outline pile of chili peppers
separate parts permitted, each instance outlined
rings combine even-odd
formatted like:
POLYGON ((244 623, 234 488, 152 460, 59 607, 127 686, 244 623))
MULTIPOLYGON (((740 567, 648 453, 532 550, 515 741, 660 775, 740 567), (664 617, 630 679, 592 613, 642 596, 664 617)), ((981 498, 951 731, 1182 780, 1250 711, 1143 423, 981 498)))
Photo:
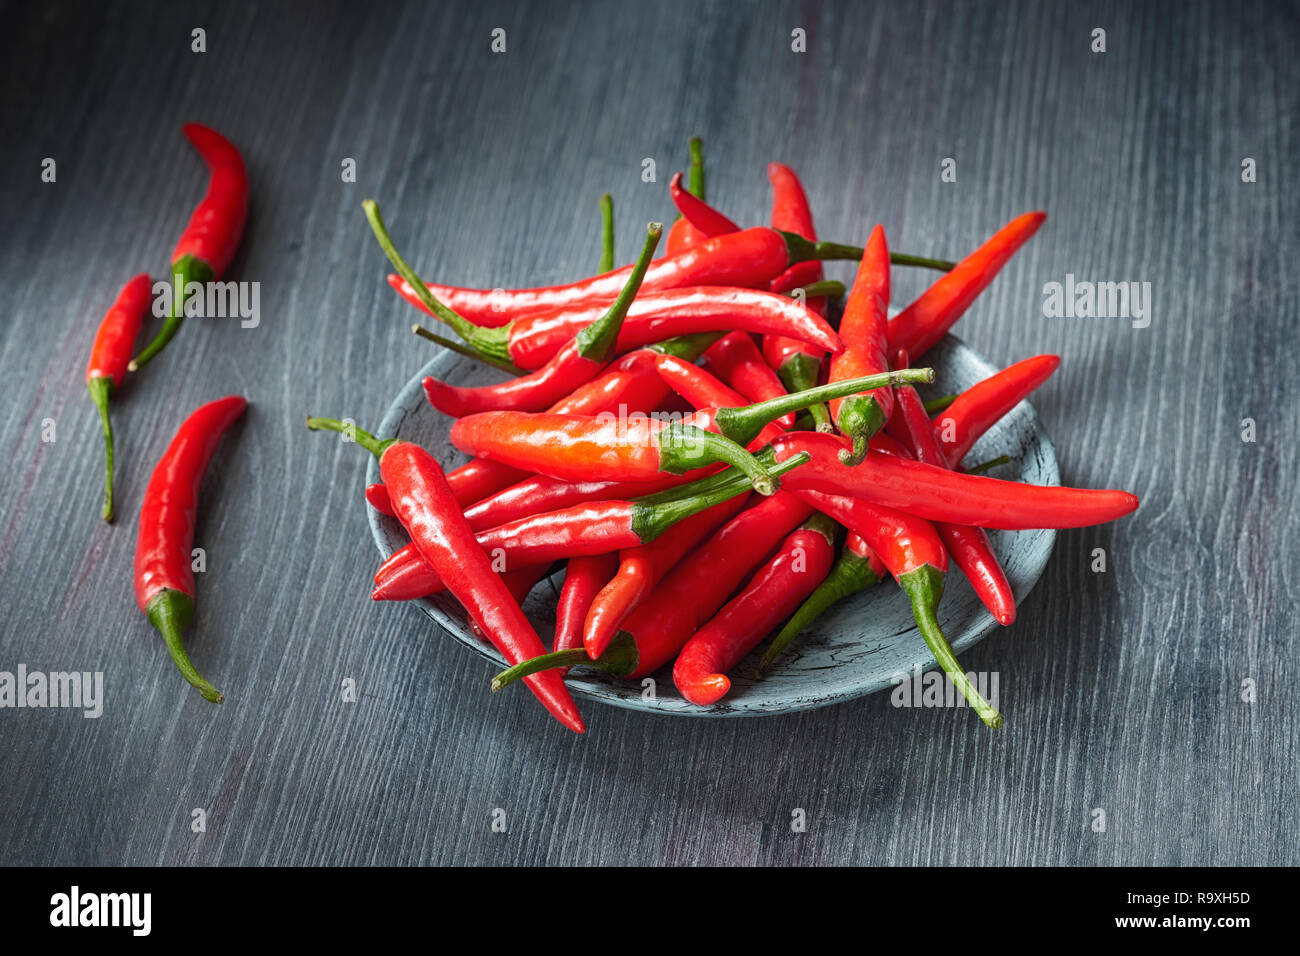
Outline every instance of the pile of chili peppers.
POLYGON ((433 408, 454 418, 449 439, 470 461, 446 474, 429 452, 408 441, 377 438, 343 420, 309 418, 308 428, 343 432, 378 459, 383 483, 366 488, 367 503, 399 520, 411 540, 377 569, 374 600, 411 600, 447 591, 463 604, 475 632, 498 650, 510 666, 493 680, 494 691, 520 678, 559 722, 579 733, 585 728, 562 677, 577 665, 636 680, 672 664, 672 679, 684 699, 705 707, 723 698, 741 661, 771 634, 756 675, 766 675, 826 608, 892 575, 911 604, 922 640, 977 715, 992 728, 1003 720, 962 672, 936 616, 951 560, 1001 625, 1015 621, 1015 597, 984 529, 1070 528, 1112 521, 1136 509, 1138 498, 1124 491, 1042 487, 988 477, 963 461, 978 438, 1051 375, 1060 361, 1050 354, 1026 359, 957 394, 926 405, 913 387, 934 378, 920 363, 1044 221, 1044 213, 1022 214, 957 263, 892 252, 880 225, 857 247, 818 240, 806 194, 792 169, 772 163, 772 224, 742 228, 706 202, 700 144, 693 140, 688 185, 675 175, 668 190, 680 216, 668 231, 665 254, 656 258, 663 228, 652 222, 636 262, 614 270, 612 201, 602 196, 602 274, 559 287, 483 290, 425 283, 398 253, 373 200, 363 204, 371 229, 396 271, 388 280, 401 297, 460 336, 459 343, 416 326, 422 335, 515 376, 503 383, 466 388, 427 378, 423 387, 433 408), (531 589, 562 565, 566 568, 549 649, 519 607, 531 589), (941 273, 933 285, 890 319, 891 269, 924 266, 941 273), (823 276, 823 260, 856 260, 856 274, 836 323, 831 306, 846 290, 823 276))
MULTIPOLYGON (((137 274, 124 286, 97 329, 86 373, 87 388, 100 415, 105 444, 105 489, 101 514, 105 521, 113 521, 114 442, 108 403, 127 378, 154 359, 176 334, 186 314, 186 303, 204 283, 218 280, 232 261, 242 236, 248 210, 249 187, 243 159, 237 149, 217 131, 190 122, 182 130, 209 168, 209 184, 171 255, 172 305, 157 335, 133 361, 130 354, 153 300, 153 287, 148 273, 137 274)), ((138 605, 161 635, 178 671, 209 701, 221 703, 224 695, 198 674, 183 646, 181 632, 194 616, 194 582, 191 551, 201 481, 222 434, 243 414, 248 402, 234 394, 203 405, 183 422, 149 480, 142 502, 134 566, 134 589, 138 605)))

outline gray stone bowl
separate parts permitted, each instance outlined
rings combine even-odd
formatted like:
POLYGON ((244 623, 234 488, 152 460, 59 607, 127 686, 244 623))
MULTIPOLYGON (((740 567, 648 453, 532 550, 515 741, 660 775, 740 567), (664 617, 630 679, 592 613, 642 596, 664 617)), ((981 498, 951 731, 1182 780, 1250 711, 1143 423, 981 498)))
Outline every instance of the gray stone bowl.
MULTIPOLYGON (((786 652, 763 681, 752 677, 765 642, 731 672, 732 688, 727 697, 714 706, 699 707, 682 700, 671 681, 671 665, 655 675, 654 695, 644 694, 642 685, 580 668, 569 672, 568 684, 575 696, 641 711, 704 717, 729 717, 779 714, 825 706, 885 689, 896 683, 896 675, 937 667, 914 623, 907 599, 892 582, 888 581, 831 608, 786 652)), ((450 419, 429 406, 419 382, 428 374, 458 384, 480 384, 488 376, 481 365, 442 349, 439 354, 403 387, 380 424, 378 436, 408 438, 429 450, 448 471, 466 460, 448 441, 450 419)), ((991 472, 992 476, 1039 484, 1060 484, 1054 449, 1030 404, 1022 402, 975 445, 967 459, 968 465, 1006 454, 1012 460, 991 472)), ((1012 585, 1018 604, 1028 595, 1046 565, 1056 537, 1052 530, 990 531, 991 541, 1012 585)), ((970 648, 998 625, 954 566, 939 611, 940 623, 957 653, 970 648)), ((927 354, 925 363, 936 368, 936 382, 922 389, 925 398, 958 392, 996 372, 996 368, 951 334, 927 354)), ((469 649, 503 669, 505 663, 496 651, 471 633, 462 607, 447 594, 415 602, 413 606, 469 649)), ((553 638, 555 605, 564 573, 560 571, 536 587, 523 607, 546 644, 553 638)), ((406 534, 395 520, 368 509, 373 536, 384 559, 407 542, 406 534)), ((377 464, 371 461, 368 482, 379 481, 377 464)))

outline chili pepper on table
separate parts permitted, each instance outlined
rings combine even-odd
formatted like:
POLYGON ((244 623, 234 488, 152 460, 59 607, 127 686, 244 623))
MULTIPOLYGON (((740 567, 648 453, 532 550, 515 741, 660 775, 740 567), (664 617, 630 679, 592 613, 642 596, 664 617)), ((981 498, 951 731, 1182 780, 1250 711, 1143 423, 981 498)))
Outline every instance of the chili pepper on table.
POLYGON ((756 676, 761 680, 779 655, 818 617, 833 604, 876 585, 888 573, 882 560, 858 533, 849 531, 837 560, 825 578, 792 615, 765 651, 758 665, 756 676))
MULTIPOLYGON (((970 583, 981 601, 1000 624, 1007 626, 1014 622, 1016 615, 1015 597, 1006 575, 993 551, 988 535, 982 528, 946 522, 935 522, 935 528, 948 552, 970 583)), ((897 432, 895 436, 905 443, 915 460, 942 468, 948 468, 948 460, 934 438, 931 422, 915 389, 905 385, 897 390, 897 412, 890 424, 897 432)), ((898 361, 905 365, 908 360, 906 352, 900 352, 898 361)))
POLYGON ((614 239, 613 201, 611 195, 607 193, 601 196, 599 203, 602 223, 602 251, 598 267, 600 273, 608 272, 614 268, 614 254, 615 250, 614 239))
POLYGON ((207 283, 221 278, 234 256, 242 236, 248 212, 249 186, 244 163, 239 151, 223 136, 211 128, 190 122, 183 127, 184 134, 199 153, 210 170, 209 184, 204 197, 195 209, 172 254, 173 301, 171 311, 156 336, 128 366, 131 372, 143 367, 163 350, 179 329, 185 315, 185 288, 192 283, 207 283))
POLYGON ((685 221, 705 239, 741 231, 740 227, 704 201, 703 198, 684 188, 682 184, 682 174, 678 171, 670 180, 669 189, 672 200, 685 221))
MULTIPOLYGON (((725 334, 705 352, 706 368, 751 402, 759 402, 789 393, 781 380, 765 359, 749 334, 741 330, 725 334)), ((777 422, 786 429, 793 426, 794 417, 793 413, 777 422)))
MULTIPOLYGON (((546 652, 542 642, 464 520, 459 505, 438 463, 425 451, 411 442, 395 439, 380 440, 364 430, 332 420, 308 419, 308 428, 342 431, 379 460, 380 473, 396 515, 426 563, 433 569, 506 661, 512 665, 546 652)), ((526 679, 532 691, 555 718, 566 727, 580 733, 586 728, 559 674, 535 674, 526 679)))
POLYGON ((613 354, 625 316, 638 290, 645 271, 658 244, 662 231, 661 223, 651 223, 639 258, 621 294, 602 315, 582 330, 537 371, 498 384, 475 387, 455 387, 427 376, 421 382, 429 402, 442 413, 457 417, 488 410, 507 409, 530 411, 541 410, 572 393, 575 388, 597 377, 613 354))
MULTIPOLYGON (((482 552, 504 556, 513 566, 532 565, 637 547, 652 541, 676 523, 728 499, 747 493, 750 486, 738 475, 694 495, 649 501, 627 500, 593 501, 567 508, 533 515, 474 534, 482 552)), ((376 575, 376 586, 372 593, 373 600, 409 600, 441 592, 446 586, 433 568, 423 561, 418 546, 408 545, 391 555, 376 575), (412 565, 424 565, 423 574, 412 569, 412 565)), ((329 419, 309 419, 309 427, 339 430, 347 426, 329 419)), ((779 477, 803 462, 797 456, 772 471, 779 477)))
POLYGON ((727 673, 824 581, 832 565, 834 525, 824 515, 814 514, 803 526, 787 537, 776 554, 759 569, 740 593, 729 601, 713 618, 686 641, 676 659, 673 670, 674 683, 685 699, 697 705, 711 705, 726 695, 731 685, 727 673))
POLYGON ((613 577, 619 564, 618 554, 612 552, 598 555, 579 556, 569 560, 557 604, 555 633, 551 651, 559 651, 582 647, 583 629, 590 607, 596 595, 613 577))
MULTIPOLYGON (((828 380, 832 382, 885 371, 889 368, 886 350, 887 311, 890 294, 888 251, 883 228, 877 224, 870 235, 844 310, 840 328, 844 350, 831 358, 828 380)), ((840 457, 845 464, 856 465, 866 454, 868 440, 886 424, 893 410, 893 392, 888 388, 879 388, 871 392, 830 401, 830 413, 840 432, 852 441, 852 451, 840 457)))
POLYGON ((1036 232, 1047 216, 1042 212, 1032 212, 1020 216, 1008 223, 979 248, 965 258, 895 317, 889 320, 888 337, 890 351, 905 349, 916 360, 941 340, 977 297, 989 284, 1014 253, 1036 232))
MULTIPOLYGON (((647 272, 643 285, 643 294, 657 293, 686 287, 717 286, 767 289, 772 279, 800 260, 861 259, 862 248, 826 242, 811 242, 793 234, 765 227, 755 227, 702 241, 677 254, 656 261, 647 272)), ((524 289, 476 289, 426 283, 427 291, 448 309, 472 324, 485 327, 500 326, 533 313, 597 306, 614 298, 622 287, 631 266, 625 266, 602 275, 559 286, 524 289)), ((895 253, 890 254, 894 264, 920 266, 944 271, 953 267, 953 262, 895 253)), ((409 301, 416 301, 416 289, 404 287, 395 275, 388 280, 409 301)))
POLYGON ((182 423, 149 479, 141 507, 133 571, 134 591, 137 604, 160 634, 175 665, 185 679, 208 701, 221 704, 225 698, 213 685, 201 677, 185 652, 181 633, 193 618, 195 590, 191 554, 200 486, 209 461, 224 432, 240 417, 248 404, 242 396, 233 395, 202 405, 182 423))
POLYGON ((114 442, 109 413, 109 398, 125 378, 132 348, 151 299, 151 283, 148 275, 143 273, 134 277, 124 285, 97 329, 86 372, 86 383, 92 401, 99 412, 105 444, 105 490, 101 514, 104 520, 111 522, 114 516, 113 494, 114 442))
MULTIPOLYGON (((499 577, 509 593, 521 607, 533 589, 550 571, 552 565, 544 563, 537 565, 515 568, 502 572, 499 577)), ((490 643, 488 635, 470 614, 468 621, 471 632, 481 640, 490 643)))
POLYGON ((618 570, 592 601, 583 627, 582 642, 590 659, 600 658, 606 651, 622 623, 652 590, 661 578, 692 549, 743 510, 749 497, 737 496, 678 522, 649 544, 620 551, 618 570))
MULTIPOLYGON (((676 254, 706 238, 703 234, 684 217, 679 216, 670 228, 666 243, 666 251, 668 255, 676 254)), ((705 198, 705 176, 702 153, 702 144, 699 137, 693 137, 689 143, 690 156, 688 189, 691 194, 701 199, 705 198)), ((603 268, 602 272, 610 270, 603 268)))
POLYGON ((793 494, 781 490, 736 516, 668 573, 622 625, 611 644, 597 660, 574 661, 573 655, 545 655, 501 673, 492 681, 494 690, 525 674, 578 663, 632 678, 647 676, 668 662, 692 634, 717 613, 731 594, 786 535, 811 515, 813 509, 793 494))
MULTIPOLYGON (((773 228, 791 232, 815 243, 817 236, 810 205, 798 177, 790 167, 775 162, 768 165, 767 172, 773 191, 773 202, 770 222, 773 228)), ((822 355, 798 340, 782 336, 769 335, 762 338, 763 355, 789 391, 800 391, 820 383, 822 368, 822 355)), ((825 273, 820 262, 811 261, 794 265, 772 281, 769 290, 775 292, 819 282, 825 273)), ((828 432, 834 428, 825 405, 817 405, 809 409, 816 430, 828 432)), ((827 301, 825 297, 809 297, 806 302, 810 309, 820 315, 826 315, 827 301)))
POLYGON ((866 500, 931 520, 1010 530, 1084 527, 1117 519, 1137 509, 1138 497, 1120 490, 1040 486, 964 474, 872 450, 859 466, 849 467, 839 462, 838 451, 845 446, 839 437, 806 432, 786 432, 772 443, 776 462, 798 452, 808 452, 812 459, 785 479, 789 489, 807 489, 866 500))
POLYGON ((776 488, 771 478, 742 446, 754 441, 770 421, 817 401, 884 384, 933 380, 932 369, 908 369, 819 387, 753 405, 701 410, 675 423, 645 417, 587 416, 502 411, 481 413, 459 419, 451 428, 450 440, 460 451, 515 467, 564 479, 631 481, 650 480, 665 472, 673 474, 692 472, 716 462, 731 464, 746 474, 760 493, 769 494, 776 488))
POLYGON ((955 470, 979 437, 1054 373, 1061 363, 1058 355, 1038 355, 1014 364, 972 386, 953 399, 943 415, 934 420, 933 433, 945 455, 946 463, 955 470))
POLYGON ((948 567, 948 555, 939 536, 930 522, 910 514, 863 500, 810 491, 793 492, 808 504, 859 534, 878 556, 909 598, 915 618, 924 640, 939 664, 987 726, 994 728, 1001 727, 1002 717, 980 694, 959 665, 938 623, 937 608, 944 590, 944 577, 948 567))

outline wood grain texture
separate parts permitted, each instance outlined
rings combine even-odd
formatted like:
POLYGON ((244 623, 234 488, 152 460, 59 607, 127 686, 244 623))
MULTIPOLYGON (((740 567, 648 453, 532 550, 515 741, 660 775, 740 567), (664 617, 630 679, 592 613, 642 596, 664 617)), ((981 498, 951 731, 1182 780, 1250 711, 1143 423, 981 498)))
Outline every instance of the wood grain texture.
MULTIPOLYGON (((0 710, 0 863, 1298 864, 1300 827, 1295 810, 1300 512, 1296 507, 1297 255, 1295 4, 798 3, 241 5, 58 3, 4 7, 0 62, 3 119, 0 362, 9 399, 0 404, 0 668, 104 670, 108 700, 98 721, 57 710, 0 710), (586 738, 564 734, 523 694, 488 695, 490 669, 405 607, 372 606, 365 590, 375 560, 360 502, 365 462, 300 426, 306 412, 375 420, 429 352, 407 332, 412 314, 392 297, 358 203, 376 196, 400 245, 428 275, 485 286, 565 280, 591 271, 599 255, 597 195, 614 195, 622 259, 648 219, 668 215, 665 184, 693 133, 706 137, 711 197, 745 222, 767 216, 766 161, 781 158, 803 174, 825 236, 854 241, 879 220, 899 250, 958 256, 1020 210, 1047 208, 1050 220, 961 324, 962 337, 995 362, 1059 351, 1064 367, 1036 400, 1070 484, 1132 488, 1144 507, 1116 526, 1067 533, 1015 625, 964 655, 968 669, 1000 671, 1006 727, 990 734, 965 710, 895 710, 882 695, 784 719, 691 722, 588 706, 586 738), (230 277, 261 282, 261 327, 195 321, 117 402, 119 526, 99 522, 100 444, 81 374, 94 326, 121 282, 140 269, 159 271, 205 180, 178 127, 192 118, 221 128, 245 151, 255 192, 248 234, 230 277), (215 709, 183 685, 130 597, 133 523, 149 470, 188 409, 235 390, 254 403, 223 449, 206 487, 198 541, 208 552, 190 653, 229 700, 215 709), (1043 318, 1042 284, 1065 277, 1152 282, 1153 324, 1043 318), (190 29, 206 28, 208 53, 190 53, 190 29), (506 28, 508 53, 491 54, 489 31, 506 28), (1107 53, 1089 53, 1089 32, 1107 29, 1107 53), (1242 157, 1258 161, 1258 183, 1240 182, 1242 157), (342 158, 357 159, 358 183, 340 182, 342 158), (344 677, 358 681, 360 701, 339 702, 344 677), (191 809, 207 808, 207 833, 190 832, 191 809), (808 53, 789 51, 793 28, 808 30, 808 53), (641 182, 642 158, 656 158, 659 183, 641 182), (57 159, 57 183, 39 181, 42 158, 57 159), (957 183, 939 181, 942 158, 957 159, 957 183), (1089 571, 1093 548, 1107 549, 1108 573, 1089 571), (1240 702, 1242 679, 1257 681, 1258 703, 1240 702), (792 809, 807 811, 808 832, 790 832, 792 809), (1240 441, 1245 417, 1258 422, 1258 443, 1240 441), (1091 809, 1106 810, 1106 833, 1089 830, 1091 809), (490 831, 496 807, 507 810, 508 833, 490 831)), ((914 297, 928 276, 900 270, 895 296, 914 297)))

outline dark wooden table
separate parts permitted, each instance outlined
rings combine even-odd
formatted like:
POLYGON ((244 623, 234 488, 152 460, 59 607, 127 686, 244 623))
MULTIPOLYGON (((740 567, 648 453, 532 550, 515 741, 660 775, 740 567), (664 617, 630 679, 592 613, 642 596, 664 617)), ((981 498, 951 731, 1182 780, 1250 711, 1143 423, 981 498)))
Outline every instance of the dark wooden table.
MULTIPOLYGON (((61 709, 0 709, 0 862, 89 864, 648 863, 1215 864, 1300 862, 1295 808, 1300 560, 1297 453, 1297 7, 1259 4, 707 4, 61 4, 9 4, 4 11, 0 364, 7 398, 0 406, 0 669, 103 671, 107 695, 100 719, 61 709), (767 216, 766 161, 783 158, 805 176, 825 236, 857 242, 879 220, 898 249, 959 257, 1020 210, 1048 209, 1049 222, 961 323, 960 335, 999 365, 1039 352, 1060 352, 1064 367, 1036 399, 1070 484, 1129 487, 1144 498, 1139 513, 1112 526, 1065 533, 1017 623, 963 656, 968 669, 1000 672, 1005 728, 990 733, 966 710, 895 710, 884 695, 793 717, 723 721, 653 717, 589 705, 584 739, 560 731, 525 693, 488 695, 490 668, 406 607, 372 605, 366 588, 376 557, 360 502, 363 457, 301 427, 308 411, 374 422, 433 348, 412 338, 358 204, 378 197, 401 244, 429 276, 483 286, 562 281, 592 271, 598 257, 597 195, 613 193, 623 259, 648 219, 670 215, 665 188, 693 133, 706 138, 711 197, 746 222, 767 216), (255 205, 231 278, 260 282, 261 325, 196 319, 116 404, 121 521, 99 522, 100 431, 81 378, 92 330, 121 282, 143 268, 158 274, 206 179, 178 127, 192 118, 225 130, 248 157, 255 205), (217 709, 184 685, 131 598, 134 525, 148 471, 189 409, 231 391, 253 402, 206 484, 198 540, 208 554, 190 652, 230 699, 217 709), (1043 286, 1066 278, 1151 282, 1151 320, 1045 318, 1043 286), (190 52, 193 28, 206 29, 206 53, 190 52), (490 51, 493 28, 506 29, 506 53, 490 51), (41 182, 43 158, 56 159, 57 182, 41 182), (791 52, 793 29, 806 30, 807 53, 791 52), (341 702, 344 679, 357 681, 359 701, 341 702), (1090 51, 1095 27, 1106 29, 1106 53, 1090 51), (357 182, 341 181, 343 159, 356 159, 357 182), (955 159, 957 182, 940 181, 943 159, 955 159), (644 158, 656 160, 658 182, 642 182, 644 158), (1242 182, 1242 159, 1256 161, 1257 182, 1242 182)), ((900 270, 895 297, 910 301, 930 276, 900 270)))

